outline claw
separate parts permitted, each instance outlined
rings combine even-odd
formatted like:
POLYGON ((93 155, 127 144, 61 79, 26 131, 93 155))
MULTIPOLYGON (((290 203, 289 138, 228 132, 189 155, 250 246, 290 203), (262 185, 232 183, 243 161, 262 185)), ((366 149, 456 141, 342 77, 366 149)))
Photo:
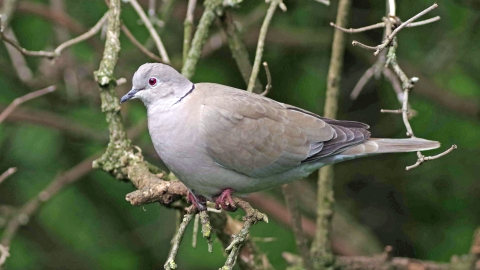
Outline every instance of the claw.
POLYGON ((237 210, 237 207, 233 200, 231 195, 235 191, 232 189, 228 188, 223 190, 221 194, 216 198, 215 203, 215 208, 219 210, 219 209, 223 209, 224 211, 228 211, 233 212, 237 210))
POLYGON ((199 211, 203 211, 206 210, 206 199, 202 196, 197 196, 195 195, 191 192, 189 192, 187 196, 187 202, 191 202, 199 211))

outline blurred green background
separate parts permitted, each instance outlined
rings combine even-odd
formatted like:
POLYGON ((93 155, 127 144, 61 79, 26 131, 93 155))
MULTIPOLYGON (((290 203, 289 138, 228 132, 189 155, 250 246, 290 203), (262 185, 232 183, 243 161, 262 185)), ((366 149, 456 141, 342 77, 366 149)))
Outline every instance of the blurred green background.
MULTIPOLYGON (((424 17, 442 16, 440 21, 426 26, 401 30, 399 34, 397 56, 407 75, 421 77, 409 101, 419 115, 410 121, 417 136, 442 142, 443 150, 455 143, 460 149, 442 158, 407 172, 404 168, 416 161, 416 154, 385 155, 361 159, 336 165, 335 194, 341 217, 347 219, 350 226, 334 226, 334 240, 352 246, 355 254, 366 254, 381 250, 384 245, 393 245, 395 255, 447 262, 452 255, 468 253, 474 229, 480 224, 480 188, 478 163, 480 156, 480 54, 479 45, 480 6, 477 1, 437 1, 439 7, 424 17), (340 236, 357 232, 364 236, 364 240, 344 239, 340 236)), ((4 45, 0 45, 0 112, 17 97, 52 84, 58 87, 57 91, 24 104, 0 125, 0 173, 13 166, 19 171, 0 185, 0 232, 8 221, 7 206, 19 207, 35 196, 57 176, 93 155, 102 153, 108 141, 108 132, 92 72, 99 66, 104 40, 98 35, 91 40, 67 49, 55 63, 45 59, 27 57, 26 61, 33 74, 33 78, 19 79, 4 45)), ((170 247, 169 242, 175 230, 176 216, 174 211, 158 205, 132 207, 124 196, 135 189, 131 184, 118 182, 102 171, 92 171, 59 193, 42 206, 14 236, 6 269, 162 269, 170 247)), ((322 114, 333 31, 328 22, 335 21, 337 1, 328 7, 312 0, 285 0, 288 12, 276 11, 267 37, 264 58, 269 63, 273 82, 270 98, 322 114)), ((380 29, 347 37, 343 76, 338 118, 361 121, 370 124, 373 137, 405 137, 405 129, 399 115, 381 114, 380 109, 396 109, 400 107, 390 84, 382 78, 370 81, 355 102, 348 96, 360 77, 376 60, 372 53, 350 45, 353 39, 374 46, 381 41, 382 33, 380 29)), ((73 37, 94 25, 107 9, 104 1, 20 0, 10 24, 22 46, 31 50, 52 50, 63 41, 73 37), (63 13, 62 19, 52 15, 63 13), (74 24, 65 24, 65 17, 74 24)), ((219 83, 246 89, 217 22, 213 24, 209 40, 192 81, 219 83)), ((157 14, 165 23, 157 28, 175 65, 180 68, 186 0, 157 1, 157 14)), ((276 269, 283 269, 287 265, 281 256, 282 251, 297 252, 291 229, 271 217, 269 224, 260 224, 252 229, 254 239, 276 269), (272 236, 274 241, 262 241, 272 236)), ((205 241, 200 238, 196 250, 190 244, 192 230, 188 229, 177 260, 180 269, 210 269, 220 267, 225 259, 220 244, 215 242, 213 254, 207 254, 205 241)), ((233 12, 253 60, 259 29, 268 5, 261 1, 244 0, 233 12)), ((134 101, 121 106, 126 126, 142 132, 134 141, 154 164, 159 164, 144 123, 147 114, 141 102, 134 101)), ((117 88, 119 98, 130 89, 133 72, 143 63, 150 62, 122 33, 120 57, 115 76, 127 78, 127 83, 117 88)), ((379 22, 385 12, 385 0, 355 0, 352 5, 348 26, 359 27, 379 22)), ((141 43, 156 52, 147 32, 130 5, 122 3, 122 19, 141 43)), ((316 174, 299 184, 305 217, 314 218, 311 207, 315 204, 316 174)), ((434 1, 398 1, 397 14, 405 20, 431 5, 434 1)), ((263 193, 283 204, 280 188, 263 193)), ((195 14, 195 24, 199 21, 203 8, 199 2, 195 14)), ((336 253, 346 254, 348 249, 337 245, 336 253)), ((262 69, 260 79, 265 84, 266 77, 262 69)), ((238 220, 243 213, 238 212, 231 215, 238 220)), ((149 1, 139 1, 146 10, 149 1)))

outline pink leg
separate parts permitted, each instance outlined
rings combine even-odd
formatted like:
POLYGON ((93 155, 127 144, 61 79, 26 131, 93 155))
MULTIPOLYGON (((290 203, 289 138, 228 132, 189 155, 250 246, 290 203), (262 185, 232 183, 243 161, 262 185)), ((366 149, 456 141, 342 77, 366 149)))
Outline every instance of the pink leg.
POLYGON ((199 211, 202 211, 206 210, 206 201, 204 197, 202 196, 197 196, 190 192, 188 192, 187 198, 187 202, 191 202, 199 211))
POLYGON ((218 209, 223 209, 224 211, 228 211, 233 212, 237 210, 237 208, 231 196, 234 191, 233 189, 228 188, 223 190, 221 194, 215 199, 215 208, 218 209))

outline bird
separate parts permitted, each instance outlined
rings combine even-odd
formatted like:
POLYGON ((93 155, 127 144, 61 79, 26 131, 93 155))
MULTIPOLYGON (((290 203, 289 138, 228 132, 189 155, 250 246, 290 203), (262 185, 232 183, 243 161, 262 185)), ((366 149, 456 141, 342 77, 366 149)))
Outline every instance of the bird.
POLYGON ((392 153, 418 151, 434 149, 440 146, 439 142, 414 137, 405 139, 371 138, 368 125, 360 122, 330 119, 291 105, 285 104, 251 92, 215 83, 193 83, 170 66, 160 63, 147 63, 140 66, 134 74, 132 81, 132 89, 120 99, 120 104, 132 99, 140 99, 147 108, 148 128, 153 145, 160 158, 168 168, 189 190, 187 198, 199 211, 206 210, 206 201, 215 202, 215 208, 230 211, 236 210, 231 194, 242 195, 267 189, 305 177, 323 166, 347 160, 383 153, 392 153))

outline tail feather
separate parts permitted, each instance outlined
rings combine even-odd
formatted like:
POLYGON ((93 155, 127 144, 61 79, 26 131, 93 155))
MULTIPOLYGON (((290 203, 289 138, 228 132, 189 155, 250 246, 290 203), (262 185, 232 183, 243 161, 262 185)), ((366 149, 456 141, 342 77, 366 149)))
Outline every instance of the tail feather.
POLYGON ((440 143, 436 141, 432 141, 424 139, 419 138, 397 139, 370 138, 370 139, 343 152, 339 155, 356 156, 360 156, 373 154, 388 153, 411 152, 418 151, 422 151, 434 149, 440 147, 440 143))

